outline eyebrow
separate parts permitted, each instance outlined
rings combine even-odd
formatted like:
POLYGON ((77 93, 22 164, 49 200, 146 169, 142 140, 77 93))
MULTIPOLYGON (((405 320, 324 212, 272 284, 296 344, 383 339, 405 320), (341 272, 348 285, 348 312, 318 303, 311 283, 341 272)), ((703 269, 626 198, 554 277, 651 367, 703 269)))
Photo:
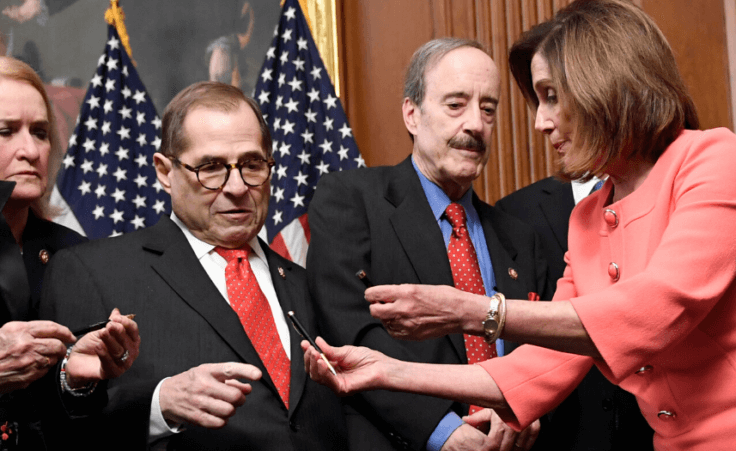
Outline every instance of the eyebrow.
POLYGON ((555 88, 554 84, 550 78, 542 78, 532 85, 535 89, 539 89, 549 87, 555 88), (551 85, 552 86, 547 86, 547 85, 551 85))
MULTIPOLYGON (((21 123, 24 121, 22 119, 18 118, 4 118, 0 117, 0 123, 11 124, 16 124, 21 123)), ((31 122, 31 126, 36 126, 41 125, 46 127, 50 126, 50 121, 49 121, 45 119, 41 119, 39 120, 35 120, 31 122)))
MULTIPOLYGON (((246 159, 255 158, 253 157, 268 159, 267 155, 263 155, 263 151, 259 150, 250 150, 246 151, 238 157, 238 161, 246 159)), ((204 155, 197 160, 201 163, 216 161, 226 161, 226 159, 221 156, 208 155, 204 155)))
MULTIPOLYGON (((460 98, 467 99, 472 96, 462 91, 457 91, 455 92, 451 92, 443 96, 441 100, 445 101, 451 98, 460 98)), ((490 102, 496 105, 499 103, 499 99, 491 96, 485 96, 480 99, 481 102, 490 102)))

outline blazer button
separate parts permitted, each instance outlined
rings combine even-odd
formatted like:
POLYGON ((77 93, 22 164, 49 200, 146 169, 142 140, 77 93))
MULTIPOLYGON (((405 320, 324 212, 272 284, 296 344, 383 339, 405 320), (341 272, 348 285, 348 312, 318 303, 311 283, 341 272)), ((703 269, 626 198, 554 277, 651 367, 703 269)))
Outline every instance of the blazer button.
POLYGON ((42 249, 39 253, 38 257, 39 257, 40 262, 45 265, 49 262, 50 258, 50 255, 48 251, 44 249, 42 249))
POLYGON ((604 398, 602 401, 602 409, 607 412, 612 410, 613 408, 613 400, 609 398, 604 398))
POLYGON ((676 416, 675 412, 663 410, 657 414, 658 418, 664 421, 669 421, 673 420, 677 417, 676 416))
POLYGON ((289 422, 290 429, 295 432, 299 430, 300 428, 300 426, 293 420, 289 422))
POLYGON ((620 276, 619 266, 614 262, 610 262, 608 269, 608 273, 610 277, 614 282, 619 280, 620 276))
POLYGON ((650 365, 645 365, 636 371, 635 374, 641 376, 645 375, 653 370, 653 367, 650 365))
POLYGON ((604 219, 607 224, 612 228, 614 228, 618 225, 619 221, 617 215, 615 211, 611 209, 606 209, 604 212, 604 219))

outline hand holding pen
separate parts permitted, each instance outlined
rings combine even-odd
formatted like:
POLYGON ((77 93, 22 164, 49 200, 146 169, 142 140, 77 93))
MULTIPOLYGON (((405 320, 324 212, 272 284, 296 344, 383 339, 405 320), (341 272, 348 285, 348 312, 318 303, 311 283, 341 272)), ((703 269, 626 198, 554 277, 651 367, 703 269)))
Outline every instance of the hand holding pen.
POLYGON ((324 354, 322 350, 318 347, 316 343, 306 331, 306 330, 297 319, 293 311, 289 311, 288 315, 294 327, 303 339, 307 340, 312 347, 319 353, 321 357, 327 365, 333 375, 337 374, 334 368, 324 354))
MULTIPOLYGON (((99 322, 71 332, 78 338, 88 333, 99 330, 105 327, 111 320, 111 319, 99 322)), ((136 314, 127 314, 122 316, 132 320, 135 318, 136 314)))
POLYGON ((117 377, 130 368, 138 355, 140 347, 140 339, 136 322, 128 315, 121 315, 118 310, 114 309, 108 321, 97 323, 75 332, 77 336, 77 341, 67 349, 67 361, 63 369, 65 382, 73 389, 91 382, 117 377))

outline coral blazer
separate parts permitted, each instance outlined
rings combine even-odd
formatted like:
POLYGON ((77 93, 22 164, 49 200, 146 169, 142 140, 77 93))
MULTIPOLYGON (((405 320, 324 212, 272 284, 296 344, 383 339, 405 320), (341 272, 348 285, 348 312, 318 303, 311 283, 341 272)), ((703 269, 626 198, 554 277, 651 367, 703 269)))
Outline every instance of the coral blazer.
POLYGON ((526 426, 562 401, 594 363, 609 380, 635 395, 645 418, 655 431, 654 444, 657 450, 709 450, 736 449, 736 219, 736 135, 723 128, 706 131, 683 131, 657 161, 644 183, 634 192, 619 202, 608 204, 613 186, 610 181, 598 192, 582 201, 574 210, 570 223, 567 267, 553 300, 570 300, 601 355, 602 361, 524 344, 512 355, 482 363, 502 391, 517 418, 504 418, 517 428, 526 426))

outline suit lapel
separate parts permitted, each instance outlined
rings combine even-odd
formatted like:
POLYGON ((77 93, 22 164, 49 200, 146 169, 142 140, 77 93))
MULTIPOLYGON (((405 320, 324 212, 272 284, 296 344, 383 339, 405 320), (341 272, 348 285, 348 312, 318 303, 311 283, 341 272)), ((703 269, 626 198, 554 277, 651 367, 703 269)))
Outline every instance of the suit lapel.
MULTIPOLYGON (((307 318, 312 318, 306 308, 308 304, 307 284, 303 276, 294 272, 295 264, 280 257, 261 240, 261 246, 266 255, 275 291, 284 315, 291 310, 309 331, 309 323, 305 323, 307 318), (298 298, 299 302, 295 302, 298 298)), ((308 376, 304 370, 303 355, 300 345, 302 338, 293 328, 288 318, 286 318, 289 329, 291 361, 290 366, 290 374, 289 415, 293 414, 303 393, 308 376)), ((314 331, 310 331, 314 338, 314 331)))
POLYGON ((13 320, 22 320, 27 319, 30 294, 30 289, 24 264, 19 248, 2 212, 5 204, 12 194, 15 182, 0 181, 0 312, 0 320, 4 323, 13 320))
MULTIPOLYGON (((450 264, 441 231, 432 212, 423 189, 409 157, 396 167, 396 175, 388 181, 385 191, 385 199, 397 208, 389 219, 395 232, 421 284, 454 286, 450 264)), ((452 334, 447 336, 460 361, 467 361, 463 334, 452 334)))
POLYGON ((156 225, 151 228, 150 240, 142 245, 144 250, 157 256, 152 262, 152 268, 179 296, 184 303, 197 312, 242 360, 261 369, 263 373, 262 380, 276 392, 275 386, 268 375, 258 354, 246 334, 236 314, 224 299, 200 264, 179 227, 167 217, 162 217, 156 225))
POLYGON ((421 284, 437 284, 453 285, 453 280, 446 249, 441 232, 409 158, 396 167, 396 175, 389 181, 385 190, 385 199, 396 207, 394 212, 390 217, 390 221, 399 240, 416 273, 421 284))
POLYGON ((474 194, 473 202, 480 218, 491 260, 496 284, 495 289, 507 295, 507 297, 517 297, 526 298, 527 293, 523 293, 523 289, 521 281, 511 275, 516 268, 515 260, 517 255, 517 250, 513 244, 503 236, 499 236, 494 227, 494 220, 498 222, 498 218, 494 219, 494 213, 489 205, 482 203, 474 194))
POLYGON ((541 192, 547 197, 539 202, 539 206, 553 233, 561 249, 565 252, 567 251, 568 229, 569 217, 575 205, 571 187, 566 183, 558 182, 552 187, 541 192))

